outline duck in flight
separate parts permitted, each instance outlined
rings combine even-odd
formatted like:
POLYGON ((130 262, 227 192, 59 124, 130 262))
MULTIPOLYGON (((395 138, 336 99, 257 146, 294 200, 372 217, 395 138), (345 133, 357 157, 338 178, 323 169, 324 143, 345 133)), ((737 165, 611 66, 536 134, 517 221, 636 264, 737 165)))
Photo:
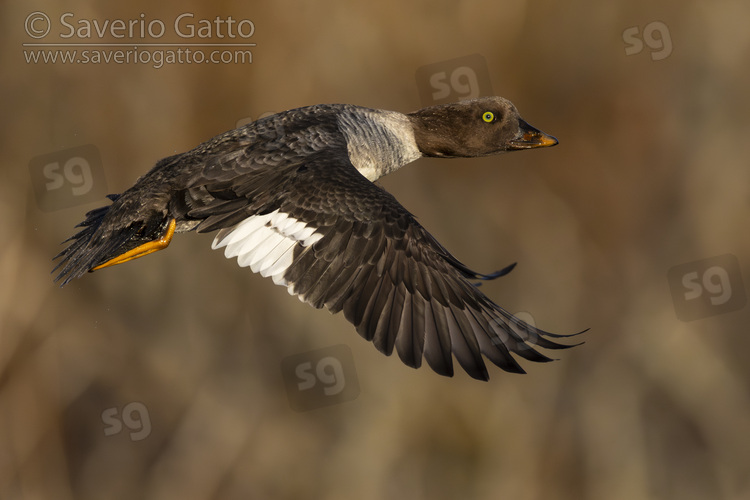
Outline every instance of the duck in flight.
POLYGON ((568 336, 541 331, 515 317, 483 294, 474 282, 496 278, 510 271, 514 265, 488 275, 473 271, 450 254, 393 196, 373 181, 421 157, 480 157, 511 151, 553 146, 559 141, 524 122, 511 102, 501 97, 486 97, 424 108, 408 114, 343 104, 321 104, 282 112, 216 136, 192 150, 162 159, 123 194, 109 196, 112 204, 90 211, 67 247, 58 254, 57 279, 62 286, 86 273, 132 260, 167 247, 176 231, 217 232, 211 248, 224 250, 225 256, 282 286, 311 306, 343 313, 361 335, 388 356, 395 350, 406 365, 418 368, 424 359, 440 375, 453 376, 453 356, 473 379, 489 379, 483 356, 505 371, 525 373, 511 353, 535 362, 551 361, 534 348, 557 349, 571 347, 549 339, 568 336))

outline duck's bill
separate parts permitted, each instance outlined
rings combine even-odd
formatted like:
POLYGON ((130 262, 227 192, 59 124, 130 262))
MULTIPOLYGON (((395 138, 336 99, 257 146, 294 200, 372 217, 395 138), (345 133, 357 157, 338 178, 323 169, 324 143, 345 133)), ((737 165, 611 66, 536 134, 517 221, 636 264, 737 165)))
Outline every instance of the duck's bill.
POLYGON ((558 144, 558 140, 554 137, 543 132, 531 126, 523 120, 519 120, 519 133, 509 144, 509 149, 514 150, 535 148, 553 146, 558 144))

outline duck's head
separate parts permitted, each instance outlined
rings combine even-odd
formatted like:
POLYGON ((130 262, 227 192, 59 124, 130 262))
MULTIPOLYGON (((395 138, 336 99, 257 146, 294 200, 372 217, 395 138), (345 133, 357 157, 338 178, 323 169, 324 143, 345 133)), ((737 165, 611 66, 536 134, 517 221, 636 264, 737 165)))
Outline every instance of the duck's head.
POLYGON ((427 107, 409 114, 413 127, 417 145, 424 156, 437 157, 475 157, 486 156, 509 151, 558 145, 557 139, 531 126, 522 119, 513 104, 506 99, 499 97, 485 97, 452 103, 427 107))

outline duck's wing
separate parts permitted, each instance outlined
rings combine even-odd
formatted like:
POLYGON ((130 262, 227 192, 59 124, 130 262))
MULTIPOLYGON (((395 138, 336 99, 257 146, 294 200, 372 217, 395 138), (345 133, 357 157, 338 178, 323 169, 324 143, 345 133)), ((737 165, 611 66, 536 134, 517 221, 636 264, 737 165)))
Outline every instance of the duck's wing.
POLYGON ((129 261, 164 248, 168 245, 174 233, 193 229, 206 218, 189 218, 187 212, 198 213, 200 207, 210 206, 211 222, 223 227, 232 224, 222 219, 218 211, 230 212, 239 207, 249 213, 267 204, 275 189, 294 179, 294 162, 321 151, 346 153, 347 148, 345 140, 331 117, 338 110, 336 106, 317 105, 278 114, 217 136, 190 151, 162 159, 130 188, 121 194, 109 195, 112 204, 87 212, 85 220, 76 226, 82 228, 64 243, 68 245, 54 258, 59 260, 53 271, 62 286, 90 271, 129 261), (254 188, 253 197, 248 196, 246 183, 254 188))
POLYGON ((538 362, 551 361, 535 348, 557 349, 571 347, 554 342, 548 337, 565 337, 540 330, 518 319, 485 296, 471 280, 495 277, 503 272, 485 276, 468 269, 437 242, 393 196, 362 176, 344 155, 323 152, 283 163, 256 176, 234 161, 207 167, 203 179, 197 177, 181 197, 187 201, 186 218, 200 220, 199 231, 219 230, 212 248, 224 248, 227 259, 237 257, 239 265, 270 278, 306 303, 337 313, 341 310, 362 337, 373 342, 379 350, 389 356, 395 348, 405 365, 420 367, 423 357, 437 374, 453 375, 452 354, 471 377, 488 380, 488 373, 482 355, 507 372, 525 372, 510 353, 538 362))

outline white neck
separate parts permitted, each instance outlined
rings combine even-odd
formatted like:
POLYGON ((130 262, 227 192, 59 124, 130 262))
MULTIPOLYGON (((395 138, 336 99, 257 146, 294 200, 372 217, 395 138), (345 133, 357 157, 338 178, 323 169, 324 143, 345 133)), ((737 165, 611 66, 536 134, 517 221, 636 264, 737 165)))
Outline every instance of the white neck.
POLYGON ((375 180, 417 159, 422 156, 416 144, 411 121, 405 114, 389 111, 373 110, 361 108, 340 114, 338 119, 339 125, 347 140, 349 159, 362 175, 371 181, 375 180))

